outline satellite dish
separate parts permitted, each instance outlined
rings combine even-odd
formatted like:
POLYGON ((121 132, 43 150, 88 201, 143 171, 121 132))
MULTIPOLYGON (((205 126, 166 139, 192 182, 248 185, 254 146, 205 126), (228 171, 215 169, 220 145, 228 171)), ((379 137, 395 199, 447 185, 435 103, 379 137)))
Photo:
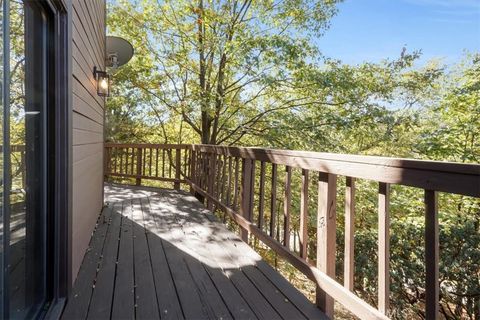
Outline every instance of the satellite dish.
POLYGON ((107 36, 106 43, 106 47, 107 59, 106 63, 108 67, 115 69, 127 63, 132 57, 134 53, 134 49, 130 42, 120 37, 114 36, 107 36))

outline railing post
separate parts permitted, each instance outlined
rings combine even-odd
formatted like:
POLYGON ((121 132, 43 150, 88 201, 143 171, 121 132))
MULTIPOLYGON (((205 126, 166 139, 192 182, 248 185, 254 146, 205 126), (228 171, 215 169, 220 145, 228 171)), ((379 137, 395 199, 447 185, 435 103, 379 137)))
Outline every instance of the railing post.
MULTIPOLYGON (((249 221, 251 221, 252 208, 253 200, 253 190, 252 186, 253 182, 253 171, 254 169, 253 164, 253 160, 249 159, 242 159, 242 169, 241 192, 241 200, 240 213, 243 217, 249 221)), ((244 242, 248 243, 248 232, 244 229, 240 227, 240 234, 241 238, 244 242)))
POLYGON ((180 188, 180 184, 181 170, 180 165, 181 167, 181 149, 176 149, 175 169, 175 177, 174 188, 175 190, 179 190, 180 188))
MULTIPOLYGON (((142 150, 141 148, 137 148, 137 152, 136 175, 136 185, 139 186, 141 185, 141 177, 140 179, 142 168, 142 150)), ((133 156, 132 158, 132 163, 133 161, 133 156)), ((134 150, 133 148, 132 150, 134 150)))
POLYGON ((425 190, 425 210, 426 214, 425 219, 425 254, 426 276, 426 301, 425 316, 427 320, 438 318, 439 308, 439 226, 437 200, 437 192, 430 190, 425 190))
POLYGON ((355 178, 350 177, 346 177, 345 202, 345 238, 344 271, 344 287, 353 292, 354 284, 354 243, 355 221, 355 178))
POLYGON ((378 206, 378 249, 378 303, 379 311, 386 315, 388 314, 389 305, 390 285, 389 265, 390 259, 390 245, 389 232, 390 220, 389 213, 390 185, 386 183, 379 183, 378 206))
MULTIPOLYGON (((320 172, 318 184, 318 202, 317 225, 317 267, 333 279, 335 278, 335 257, 336 235, 336 195, 337 175, 320 172)), ((329 318, 333 318, 334 310, 334 299, 321 289, 317 287, 316 299, 317 305, 329 318)))

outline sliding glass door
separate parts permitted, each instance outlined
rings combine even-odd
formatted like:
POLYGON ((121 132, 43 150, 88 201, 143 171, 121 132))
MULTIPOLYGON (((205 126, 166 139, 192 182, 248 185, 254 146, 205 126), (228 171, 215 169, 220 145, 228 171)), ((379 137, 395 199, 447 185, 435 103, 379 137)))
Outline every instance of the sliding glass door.
POLYGON ((2 177, 0 187, 1 197, 0 258, 2 263, 1 286, 1 305, 3 317, 14 319, 30 319, 42 316, 49 308, 53 295, 53 282, 55 269, 52 264, 54 256, 55 227, 54 204, 55 151, 55 41, 55 22, 51 8, 46 1, 36 0, 0 0, 2 4, 2 105, 1 134, 2 148, 0 156, 2 177))

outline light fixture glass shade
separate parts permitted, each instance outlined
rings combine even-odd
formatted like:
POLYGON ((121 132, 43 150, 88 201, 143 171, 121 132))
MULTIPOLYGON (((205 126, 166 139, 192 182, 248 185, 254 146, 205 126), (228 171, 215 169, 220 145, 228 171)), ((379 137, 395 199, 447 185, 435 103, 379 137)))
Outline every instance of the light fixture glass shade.
POLYGON ((99 96, 108 97, 110 94, 110 77, 108 73, 107 72, 98 70, 95 67, 94 72, 94 74, 97 85, 97 93, 99 96))

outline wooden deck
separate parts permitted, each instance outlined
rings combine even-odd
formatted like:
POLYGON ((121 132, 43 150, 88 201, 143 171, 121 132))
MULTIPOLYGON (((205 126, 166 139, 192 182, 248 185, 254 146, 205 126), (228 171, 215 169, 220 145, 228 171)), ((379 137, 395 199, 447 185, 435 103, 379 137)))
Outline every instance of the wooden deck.
POLYGON ((190 194, 180 191, 114 186, 105 186, 106 205, 99 219, 88 250, 85 256, 71 296, 63 314, 63 319, 225 319, 325 319, 324 315, 285 279, 273 269, 256 253, 236 235, 229 231, 190 194))

